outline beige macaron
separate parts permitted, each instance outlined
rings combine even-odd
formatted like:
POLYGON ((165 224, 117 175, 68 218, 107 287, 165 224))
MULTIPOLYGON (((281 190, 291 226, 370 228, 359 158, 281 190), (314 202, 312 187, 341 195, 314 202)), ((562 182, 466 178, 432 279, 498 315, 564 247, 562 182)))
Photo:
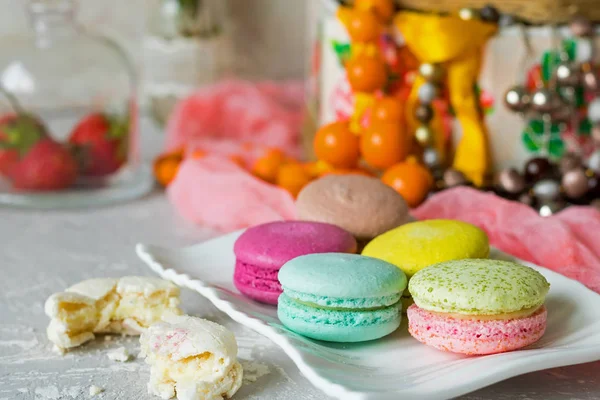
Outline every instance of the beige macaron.
POLYGON ((303 188, 296 200, 298 219, 303 220, 330 223, 345 229, 361 241, 369 240, 389 230, 411 221, 407 204, 402 196, 378 179, 360 175, 347 174, 349 175, 328 175, 312 182, 303 188))

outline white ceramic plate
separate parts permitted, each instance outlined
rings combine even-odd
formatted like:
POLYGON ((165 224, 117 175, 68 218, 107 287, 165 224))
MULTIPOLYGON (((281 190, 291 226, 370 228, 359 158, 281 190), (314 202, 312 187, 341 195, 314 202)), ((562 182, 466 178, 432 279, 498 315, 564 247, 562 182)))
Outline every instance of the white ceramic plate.
MULTIPOLYGON (((539 342, 523 350, 490 356, 466 357, 442 352, 421 344, 408 334, 405 320, 395 333, 377 341, 354 344, 339 344, 315 341, 295 334, 281 325, 276 314, 276 308, 249 300, 238 293, 232 282, 234 263, 233 244, 241 232, 237 232, 184 249, 167 249, 156 246, 137 245, 138 256, 161 276, 181 286, 197 291, 233 319, 268 337, 287 353, 306 377, 316 386, 329 395, 343 399, 441 399, 455 397, 520 374, 555 367, 600 360, 600 297, 579 283, 546 269, 531 265, 545 276, 552 285, 546 303, 548 311, 548 324, 546 334, 539 342)), ((511 259, 508 255, 495 251, 491 257, 511 259)))

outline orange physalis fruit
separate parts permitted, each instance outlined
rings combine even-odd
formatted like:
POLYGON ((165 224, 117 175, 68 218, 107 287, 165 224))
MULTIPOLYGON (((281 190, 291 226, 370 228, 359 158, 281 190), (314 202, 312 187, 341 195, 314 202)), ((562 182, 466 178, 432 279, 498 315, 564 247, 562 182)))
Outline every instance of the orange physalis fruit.
POLYGON ((368 171, 364 169, 358 168, 353 168, 351 169, 334 169, 326 172, 321 176, 332 175, 346 175, 350 174, 368 176, 373 178, 373 174, 368 171))
POLYGON ((154 161, 153 170, 156 181, 163 186, 168 186, 173 180, 176 176, 180 165, 183 159, 182 152, 177 152, 165 154, 160 156, 154 161))
POLYGON ((419 164, 410 162, 404 162, 395 165, 386 170, 381 179, 386 184, 396 190, 399 194, 403 196, 406 201, 411 208, 417 206, 423 202, 432 186, 433 179, 429 171, 423 166, 419 164))
POLYGON ((366 10, 349 9, 342 7, 338 11, 338 17, 345 27, 350 37, 353 42, 372 42, 377 41, 383 30, 381 22, 373 12, 366 10))
POLYGON ((355 0, 354 5, 355 9, 360 10, 368 10, 372 12, 379 18, 381 22, 386 23, 390 22, 395 12, 393 0, 355 0))
POLYGON ((376 56, 357 56, 348 60, 345 66, 348 80, 353 91, 358 92, 373 92, 383 88, 387 80, 387 73, 386 66, 382 59, 376 56))
POLYGON ((357 164, 359 157, 359 138, 350 129, 350 125, 348 121, 339 121, 322 126, 316 133, 313 144, 315 153, 318 159, 325 162, 335 168, 352 168, 357 164))
POLYGON ((195 159, 199 159, 204 157, 208 154, 203 150, 201 149, 195 149, 190 155, 191 158, 195 159))
POLYGON ((386 96, 375 100, 371 109, 371 122, 401 122, 403 117, 403 104, 401 100, 392 96, 386 96))
POLYGON ((269 149, 263 156, 256 160, 252 169, 252 173, 256 176, 270 183, 274 183, 277 177, 278 170, 285 161, 285 155, 281 150, 277 149, 269 149))
POLYGON ((305 185, 309 183, 312 179, 312 178, 301 164, 297 163, 289 163, 281 166, 277 174, 276 183, 278 186, 286 190, 295 198, 305 185))
POLYGON ((360 137, 360 151, 364 160, 369 166, 379 169, 385 169, 390 167, 405 159, 408 153, 408 142, 404 132, 403 126, 399 123, 372 123, 360 137))

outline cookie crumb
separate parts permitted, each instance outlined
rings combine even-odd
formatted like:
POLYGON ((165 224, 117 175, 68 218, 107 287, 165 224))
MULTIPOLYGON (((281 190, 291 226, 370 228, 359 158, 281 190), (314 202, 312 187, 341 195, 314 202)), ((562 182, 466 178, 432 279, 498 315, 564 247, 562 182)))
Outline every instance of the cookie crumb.
POLYGON ((103 392, 105 390, 99 386, 93 385, 89 387, 89 395, 91 396, 95 396, 103 392))
POLYGON ((131 359, 131 355, 125 347, 120 347, 107 353, 107 356, 110 360, 120 362, 126 362, 130 360, 131 359))

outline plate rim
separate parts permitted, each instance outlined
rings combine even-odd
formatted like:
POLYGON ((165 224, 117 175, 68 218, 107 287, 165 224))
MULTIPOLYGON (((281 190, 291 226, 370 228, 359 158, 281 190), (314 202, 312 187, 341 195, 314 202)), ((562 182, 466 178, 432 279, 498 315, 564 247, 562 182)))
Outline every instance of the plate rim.
MULTIPOLYGON (((320 375, 306 362, 301 351, 295 347, 288 337, 281 334, 266 322, 242 311, 233 303, 220 297, 218 293, 220 289, 197 278, 193 278, 187 274, 178 272, 173 268, 164 266, 153 256, 151 248, 158 248, 170 250, 185 250, 200 246, 208 245, 212 242, 219 241, 235 236, 239 236, 244 230, 240 230, 188 246, 174 249, 158 246, 138 243, 135 249, 138 256, 150 269, 165 279, 169 280, 178 285, 195 291, 207 299, 218 309, 226 314, 235 321, 265 336, 277 345, 289 356, 300 371, 312 384, 329 396, 351 400, 369 400, 373 395, 381 396, 402 394, 403 391, 373 392, 366 392, 351 390, 320 375)), ((575 350, 571 348, 568 357, 540 360, 520 368, 519 373, 515 375, 510 372, 514 368, 507 368, 484 379, 488 382, 482 386, 478 384, 465 385, 451 389, 445 389, 435 393, 428 393, 429 398, 438 398, 443 390, 444 398, 451 398, 472 392, 510 378, 533 372, 547 369, 596 361, 600 360, 600 340, 596 346, 588 346, 575 350)), ((517 258, 507 253, 494 249, 501 254, 505 255, 522 264, 558 275, 562 278, 570 281, 591 294, 598 295, 580 282, 551 270, 517 258)))

